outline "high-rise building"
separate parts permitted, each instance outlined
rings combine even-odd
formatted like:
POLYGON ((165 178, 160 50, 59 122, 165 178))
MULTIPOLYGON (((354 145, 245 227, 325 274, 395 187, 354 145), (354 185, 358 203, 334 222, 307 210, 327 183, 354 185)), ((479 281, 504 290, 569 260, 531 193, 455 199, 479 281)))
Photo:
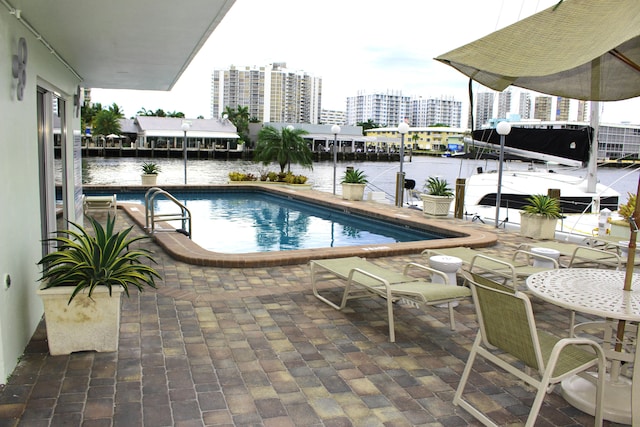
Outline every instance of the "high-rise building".
POLYGON ((535 100, 534 119, 540 120, 547 121, 551 120, 552 102, 552 96, 537 96, 535 100))
POLYGON ((410 97, 402 95, 401 91, 387 91, 387 93, 379 93, 367 94, 359 92, 357 96, 347 98, 347 125, 356 125, 357 123, 366 122, 370 120, 379 125, 386 126, 395 126, 402 121, 409 118, 410 114, 410 97))
POLYGON ((409 120, 412 127, 425 127, 432 126, 436 124, 445 124, 450 127, 461 128, 462 102, 456 101, 451 97, 429 98, 411 98, 411 107, 409 120))
POLYGON ((307 123, 318 124, 320 120, 321 99, 322 85, 321 78, 314 77, 302 71, 294 71, 286 69, 286 63, 274 63, 261 67, 247 67, 240 69, 233 66, 225 70, 215 70, 212 75, 211 94, 211 116, 215 118, 223 115, 226 108, 248 107, 250 118, 256 118, 262 122, 307 123))
POLYGON ((531 119, 531 112, 532 108, 531 101, 531 97, 530 93, 526 92, 521 92, 519 96, 519 106, 518 113, 521 119, 531 119))
POLYGON ((479 128, 490 121, 490 119, 494 118, 493 113, 494 99, 495 95, 494 92, 479 92, 476 97, 475 120, 475 128, 479 128))
POLYGON ((589 109, 589 105, 587 101, 579 100, 578 103, 577 115, 577 119, 575 119, 579 122, 588 122, 590 113, 589 109))
POLYGON ((556 97, 556 109, 555 120, 562 121, 569 121, 569 116, 571 100, 569 98, 561 97, 556 97))
POLYGON ((332 124, 342 125, 346 124, 346 115, 345 111, 336 110, 332 110, 322 109, 321 112, 320 124, 329 124, 334 125, 332 124))
POLYGON ((512 94, 510 90, 506 90, 499 93, 498 96, 498 106, 497 119, 503 119, 507 118, 507 114, 511 112, 511 106, 512 94))

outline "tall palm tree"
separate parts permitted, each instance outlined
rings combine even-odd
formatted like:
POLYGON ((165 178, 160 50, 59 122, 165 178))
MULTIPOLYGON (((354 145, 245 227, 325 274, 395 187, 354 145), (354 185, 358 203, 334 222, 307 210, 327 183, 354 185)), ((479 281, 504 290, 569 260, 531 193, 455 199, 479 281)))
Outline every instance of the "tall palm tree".
POLYGON ((288 171, 290 171, 290 164, 294 163, 311 168, 313 160, 311 150, 309 146, 302 136, 307 134, 308 132, 302 129, 284 127, 279 130, 271 126, 265 126, 260 131, 258 135, 258 142, 254 154, 254 159, 266 165, 274 161, 278 163, 282 174, 286 166, 288 171))
POLYGON ((118 115, 114 111, 110 110, 100 110, 95 116, 93 122, 93 130, 94 134, 100 135, 119 134, 121 133, 121 127, 118 115))

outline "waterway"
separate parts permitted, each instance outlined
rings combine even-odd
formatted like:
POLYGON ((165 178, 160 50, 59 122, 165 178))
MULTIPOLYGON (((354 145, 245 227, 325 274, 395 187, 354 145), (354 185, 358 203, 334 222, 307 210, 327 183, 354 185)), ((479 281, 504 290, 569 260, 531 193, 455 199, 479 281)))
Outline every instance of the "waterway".
MULTIPOLYGON (((406 180, 413 179, 416 183, 416 189, 420 190, 429 176, 437 176, 444 178, 453 186, 457 178, 468 178, 480 167, 485 171, 496 170, 498 166, 497 161, 434 157, 421 157, 406 158, 402 165, 406 180)), ((82 159, 83 184, 116 185, 135 185, 140 184, 141 165, 145 159, 135 158, 106 158, 96 157, 82 159)), ((274 164, 269 167, 246 160, 204 160, 188 159, 186 167, 188 184, 227 184, 229 172, 236 171, 258 175, 264 170, 279 171, 279 167, 274 164)), ((336 193, 341 194, 340 181, 347 166, 352 166, 364 171, 369 181, 367 191, 384 192, 392 203, 395 195, 396 176, 400 169, 400 162, 365 162, 338 162, 335 169, 336 177, 336 193)), ((603 167, 598 169, 598 179, 600 183, 610 186, 621 194, 621 203, 626 202, 627 193, 635 193, 637 189, 639 169, 636 165, 625 168, 617 168, 603 167)), ((312 169, 303 168, 297 165, 291 165, 291 171, 296 174, 302 174, 308 177, 313 189, 332 193, 334 184, 334 162, 315 162, 312 169)), ((185 166, 183 159, 152 159, 162 168, 158 178, 158 185, 169 184, 184 184, 185 166)), ((558 165, 551 166, 556 172, 585 177, 586 169, 565 168, 558 165)), ((504 167, 519 170, 525 169, 530 165, 520 162, 509 162, 504 167)), ((62 170, 58 159, 57 170, 62 170)))

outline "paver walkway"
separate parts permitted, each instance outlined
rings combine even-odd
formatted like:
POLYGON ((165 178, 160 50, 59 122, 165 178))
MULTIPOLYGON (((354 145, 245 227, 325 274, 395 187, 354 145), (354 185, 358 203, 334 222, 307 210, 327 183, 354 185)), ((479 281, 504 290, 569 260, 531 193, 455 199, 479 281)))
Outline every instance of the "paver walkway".
MULTIPOLYGON (((85 352, 53 357, 48 354, 44 324, 38 328, 9 382, 0 389, 0 426, 291 426, 452 426, 479 425, 466 413, 451 402, 478 326, 470 300, 456 308, 457 331, 449 330, 447 309, 432 307, 421 309, 404 306, 396 310, 397 343, 389 343, 384 300, 374 298, 351 301, 342 313, 317 300, 312 294, 308 265, 248 269, 200 267, 172 260, 150 241, 144 243, 156 251, 163 280, 159 287, 123 300, 119 351, 114 353, 85 352)), ((534 396, 520 383, 487 365, 479 364, 471 379, 478 404, 502 425, 521 423, 534 396)), ((593 425, 593 418, 568 405, 555 391, 544 403, 537 425, 562 426, 593 425)), ((534 306, 540 326, 560 333, 568 324, 568 312, 536 301, 534 306)), ((371 260, 391 269, 410 261, 426 262, 417 254, 371 260)), ((521 240, 517 235, 501 231, 498 251, 507 252, 521 240)), ((125 215, 117 216, 120 227, 131 220, 125 215)))

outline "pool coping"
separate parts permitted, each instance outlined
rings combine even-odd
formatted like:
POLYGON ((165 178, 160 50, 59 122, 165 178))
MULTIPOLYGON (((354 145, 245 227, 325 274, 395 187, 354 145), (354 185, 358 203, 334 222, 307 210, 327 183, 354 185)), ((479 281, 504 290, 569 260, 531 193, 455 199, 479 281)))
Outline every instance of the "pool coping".
MULTIPOLYGON (((343 247, 248 253, 240 254, 228 254, 206 250, 181 233, 176 232, 169 224, 161 224, 162 229, 171 231, 158 231, 151 236, 171 257, 186 263, 203 266, 251 268, 285 265, 303 264, 313 259, 337 258, 355 256, 370 258, 419 253, 426 249, 430 249, 465 246, 474 248, 492 246, 498 242, 497 234, 488 228, 449 216, 440 218, 424 215, 422 211, 416 209, 402 208, 387 204, 370 201, 349 201, 333 194, 310 189, 297 189, 285 186, 253 184, 197 185, 199 186, 167 185, 161 187, 167 191, 225 189, 232 191, 252 189, 313 203, 355 214, 365 215, 378 219, 411 226, 431 232, 451 234, 458 236, 451 238, 377 245, 366 245, 343 247)), ((127 213, 137 225, 144 229, 146 224, 143 204, 119 202, 117 207, 127 213)), ((121 190, 144 190, 142 186, 117 187, 121 190)), ((96 186, 86 186, 87 189, 98 189, 102 191, 114 187, 96 186)))

